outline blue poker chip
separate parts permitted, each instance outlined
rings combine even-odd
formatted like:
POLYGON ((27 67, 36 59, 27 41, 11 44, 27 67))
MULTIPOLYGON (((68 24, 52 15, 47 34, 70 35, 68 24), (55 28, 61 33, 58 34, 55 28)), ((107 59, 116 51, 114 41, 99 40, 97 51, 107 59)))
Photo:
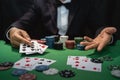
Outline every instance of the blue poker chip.
POLYGON ((84 50, 85 48, 85 46, 80 44, 77 44, 76 47, 78 50, 84 50))
POLYGON ((12 75, 17 76, 23 75, 24 74, 28 72, 27 70, 21 69, 16 69, 12 71, 12 75))
POLYGON ((49 69, 49 66, 47 65, 39 65, 41 66, 36 66, 35 70, 39 72, 41 72, 49 69))
POLYGON ((46 41, 46 45, 48 45, 48 48, 53 48, 54 43, 55 41, 55 37, 53 36, 47 36, 45 37, 46 41))

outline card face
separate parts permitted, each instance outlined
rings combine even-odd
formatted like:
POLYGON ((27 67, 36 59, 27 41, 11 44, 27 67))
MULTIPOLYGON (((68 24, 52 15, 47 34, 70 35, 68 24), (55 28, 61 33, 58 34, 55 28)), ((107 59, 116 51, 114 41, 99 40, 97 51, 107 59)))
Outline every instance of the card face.
POLYGON ((42 58, 40 59, 39 60, 36 64, 35 66, 44 65, 50 65, 56 62, 55 60, 48 59, 42 58))
POLYGON ((31 46, 28 45, 23 43, 20 44, 20 48, 19 53, 35 53, 37 48, 36 43, 35 41, 31 41, 33 45, 31 46))
POLYGON ((29 71, 33 70, 33 66, 36 64, 39 59, 38 58, 34 58, 26 57, 18 61, 14 64, 13 68, 24 69, 29 70, 29 71))
POLYGON ((91 58, 88 58, 84 56, 68 56, 67 63, 67 65, 71 65, 73 69, 74 68, 78 68, 77 69, 90 71, 101 72, 101 65, 103 64, 99 63, 95 63, 91 62, 91 58))
POLYGON ((24 58, 23 58, 16 62, 15 63, 13 66, 13 68, 22 69, 29 70, 30 71, 34 69, 35 69, 36 66, 43 65, 50 65, 54 63, 55 62, 57 61, 49 59, 44 58, 30 57, 26 57, 24 58))
POLYGON ((43 44, 38 43, 37 46, 37 52, 41 54, 48 48, 48 46, 43 44))
POLYGON ((84 56, 68 56, 67 63, 67 65, 71 65, 74 64, 74 63, 79 61, 79 62, 83 59, 87 57, 84 56))
POLYGON ((77 69, 86 70, 90 71, 101 72, 101 63, 94 63, 89 60, 86 62, 85 61, 80 64, 77 68, 77 69))
POLYGON ((48 46, 37 42, 37 40, 33 40, 31 41, 33 45, 32 46, 26 45, 28 44, 21 43, 20 46, 19 53, 24 53, 28 55, 31 54, 40 53, 38 54, 43 54, 48 47, 48 46))

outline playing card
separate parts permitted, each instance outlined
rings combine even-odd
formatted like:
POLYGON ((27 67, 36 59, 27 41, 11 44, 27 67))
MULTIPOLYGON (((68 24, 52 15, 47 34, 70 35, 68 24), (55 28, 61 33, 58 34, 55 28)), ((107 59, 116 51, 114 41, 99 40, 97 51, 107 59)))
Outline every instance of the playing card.
POLYGON ((87 57, 85 56, 68 56, 67 63, 67 65, 73 65, 74 63, 79 61, 79 62, 83 59, 87 57))
POLYGON ((77 67, 77 69, 86 70, 90 71, 101 72, 101 63, 95 63, 91 62, 90 58, 86 59, 84 59, 77 67))
POLYGON ((32 46, 30 46, 26 44, 22 43, 20 44, 20 48, 19 53, 36 53, 37 48, 36 44, 37 45, 36 41, 32 40, 34 41, 30 41, 32 42, 32 46))
POLYGON ((41 54, 43 54, 43 53, 48 47, 49 46, 39 43, 37 45, 37 52, 41 54))
POLYGON ((43 54, 44 52, 48 47, 48 46, 40 43, 36 40, 33 40, 31 41, 33 45, 31 46, 28 45, 23 43, 20 44, 20 48, 19 53, 26 53, 27 55, 37 53, 43 54))
POLYGON ((22 69, 29 70, 29 71, 33 70, 34 65, 36 64, 39 59, 40 58, 34 58, 27 57, 23 58, 15 63, 13 67, 14 68, 22 69))
POLYGON ((44 65, 50 65, 56 62, 57 61, 49 59, 41 58, 39 60, 35 65, 35 66, 44 65))

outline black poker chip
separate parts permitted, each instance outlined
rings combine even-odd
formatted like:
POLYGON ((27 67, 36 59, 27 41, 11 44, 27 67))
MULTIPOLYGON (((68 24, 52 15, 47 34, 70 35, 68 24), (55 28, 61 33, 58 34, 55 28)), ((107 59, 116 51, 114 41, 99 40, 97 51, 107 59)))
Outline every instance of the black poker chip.
POLYGON ((6 70, 11 68, 12 67, 14 63, 10 62, 2 62, 4 63, 0 63, 0 70, 6 70))
POLYGON ((62 77, 68 78, 76 76, 75 75, 75 73, 71 70, 63 70, 59 72, 59 75, 62 77))
POLYGON ((98 58, 102 60, 105 61, 113 61, 113 58, 110 56, 105 56, 98 58))
POLYGON ((120 70, 120 66, 118 65, 112 65, 108 66, 108 69, 112 71, 113 70, 120 70))
POLYGON ((59 50, 63 50, 63 43, 61 42, 54 42, 54 49, 59 50))
POLYGON ((91 61, 91 62, 96 63, 102 63, 104 62, 100 59, 96 58, 92 58, 91 61))
POLYGON ((11 62, 2 62, 4 63, 0 63, 0 66, 3 67, 13 66, 13 63, 11 62))

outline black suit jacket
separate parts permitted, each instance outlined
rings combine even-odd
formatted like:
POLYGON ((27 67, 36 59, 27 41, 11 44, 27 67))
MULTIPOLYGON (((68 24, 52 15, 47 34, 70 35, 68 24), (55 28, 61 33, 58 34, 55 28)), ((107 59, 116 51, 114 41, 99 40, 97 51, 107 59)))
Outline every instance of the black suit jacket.
MULTIPOLYGON (((68 28, 66 35, 68 35, 70 39, 72 39, 76 36, 83 36, 88 35, 86 36, 94 37, 96 33, 97 30, 102 26, 106 26, 106 22, 104 18, 105 18, 104 15, 106 13, 101 12, 101 13, 99 13, 100 11, 99 10, 104 8, 102 7, 101 7, 104 0, 72 0, 71 5, 71 7, 69 9, 68 28)), ((12 26, 17 27, 23 29, 27 31, 31 37, 32 38, 39 39, 48 35, 53 35, 58 34, 57 24, 56 20, 57 16, 57 8, 56 1, 54 0, 35 0, 32 9, 29 10, 22 18, 11 25, 12 26)))
POLYGON ((7 41, 5 34, 6 29, 15 21, 17 20, 22 16, 23 16, 24 13, 28 11, 28 9, 32 6, 33 2, 33 0, 0 0, 0 40, 3 39, 1 40, 6 40, 7 41))

